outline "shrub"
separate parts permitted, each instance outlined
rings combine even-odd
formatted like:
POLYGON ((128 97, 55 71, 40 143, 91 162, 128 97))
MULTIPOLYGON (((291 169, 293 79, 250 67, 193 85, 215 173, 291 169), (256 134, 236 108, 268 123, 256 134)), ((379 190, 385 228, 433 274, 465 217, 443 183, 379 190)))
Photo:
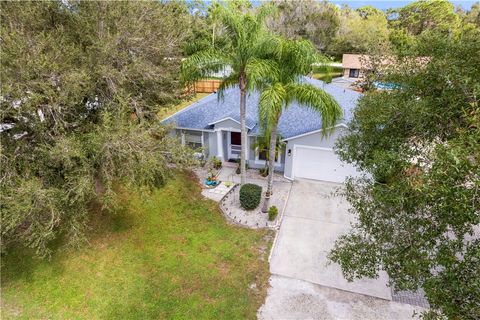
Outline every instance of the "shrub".
POLYGON ((275 219, 278 214, 278 210, 276 206, 271 206, 268 210, 268 220, 271 221, 275 220, 275 219))
POLYGON ((240 203, 243 208, 247 210, 252 210, 256 208, 259 204, 261 199, 262 187, 258 185, 254 184, 244 184, 240 189, 240 203))
MULTIPOLYGON (((237 167, 235 172, 237 173, 235 174, 240 174, 241 172, 240 163, 240 159, 237 160, 238 166, 239 167, 237 167)), ((246 161, 245 166, 246 170, 250 169, 249 168, 248 161, 246 161)))
POLYGON ((211 161, 213 168, 218 170, 218 169, 222 168, 222 161, 216 157, 214 155, 211 159, 211 161))

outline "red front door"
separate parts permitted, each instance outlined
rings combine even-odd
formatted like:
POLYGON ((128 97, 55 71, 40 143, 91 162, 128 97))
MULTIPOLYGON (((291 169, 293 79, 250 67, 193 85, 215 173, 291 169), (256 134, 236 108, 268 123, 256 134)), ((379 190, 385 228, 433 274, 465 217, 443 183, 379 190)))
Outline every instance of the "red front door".
POLYGON ((241 134, 238 132, 231 132, 231 144, 234 145, 241 145, 241 134))

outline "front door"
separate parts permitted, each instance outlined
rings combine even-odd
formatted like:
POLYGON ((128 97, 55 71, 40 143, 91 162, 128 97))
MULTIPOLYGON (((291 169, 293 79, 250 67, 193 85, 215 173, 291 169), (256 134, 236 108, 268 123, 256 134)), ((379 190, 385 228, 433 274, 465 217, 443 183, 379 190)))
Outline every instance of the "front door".
POLYGON ((229 159, 236 159, 240 158, 241 146, 241 133, 237 132, 230 132, 229 141, 228 154, 229 152, 229 159))

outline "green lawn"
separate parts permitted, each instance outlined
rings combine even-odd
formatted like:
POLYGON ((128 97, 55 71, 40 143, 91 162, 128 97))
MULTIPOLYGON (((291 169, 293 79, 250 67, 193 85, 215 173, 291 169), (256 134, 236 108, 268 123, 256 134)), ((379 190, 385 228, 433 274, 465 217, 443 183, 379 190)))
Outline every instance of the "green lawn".
POLYGON ((336 72, 333 72, 329 74, 323 73, 314 73, 312 77, 318 80, 326 81, 327 82, 331 81, 332 78, 334 78, 342 76, 342 75, 341 71, 340 73, 336 72))
POLYGON ((313 78, 324 81, 328 81, 333 78, 337 77, 342 76, 344 70, 340 67, 331 67, 321 66, 317 66, 313 68, 313 78))
POLYGON ((123 197, 127 208, 117 215, 97 214, 95 232, 90 235, 89 245, 75 252, 61 251, 54 255, 50 261, 41 261, 20 250, 3 259, 2 282, 2 319, 31 319, 247 319, 254 319, 257 309, 264 301, 269 273, 267 259, 272 232, 250 230, 228 225, 214 203, 201 198, 199 187, 190 175, 181 173, 164 187, 150 194, 133 193, 123 197), (256 282, 256 289, 248 288, 256 282))

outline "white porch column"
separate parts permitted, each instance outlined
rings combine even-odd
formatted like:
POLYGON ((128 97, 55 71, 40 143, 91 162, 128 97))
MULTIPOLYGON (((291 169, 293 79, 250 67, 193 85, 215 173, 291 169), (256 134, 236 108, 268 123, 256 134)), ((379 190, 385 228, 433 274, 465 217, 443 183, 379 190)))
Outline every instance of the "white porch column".
POLYGON ((249 146, 250 148, 249 141, 249 137, 248 134, 246 140, 245 153, 245 157, 247 164, 249 160, 249 146))
POLYGON ((216 131, 217 139, 217 158, 218 158, 223 161, 224 160, 223 151, 223 137, 221 129, 216 131))
POLYGON ((181 131, 181 144, 184 145, 185 145, 185 132, 183 131, 181 131))
POLYGON ((205 132, 202 131, 201 139, 202 149, 203 151, 202 152, 204 156, 207 156, 208 155, 208 151, 207 148, 205 148, 206 145, 205 132))

